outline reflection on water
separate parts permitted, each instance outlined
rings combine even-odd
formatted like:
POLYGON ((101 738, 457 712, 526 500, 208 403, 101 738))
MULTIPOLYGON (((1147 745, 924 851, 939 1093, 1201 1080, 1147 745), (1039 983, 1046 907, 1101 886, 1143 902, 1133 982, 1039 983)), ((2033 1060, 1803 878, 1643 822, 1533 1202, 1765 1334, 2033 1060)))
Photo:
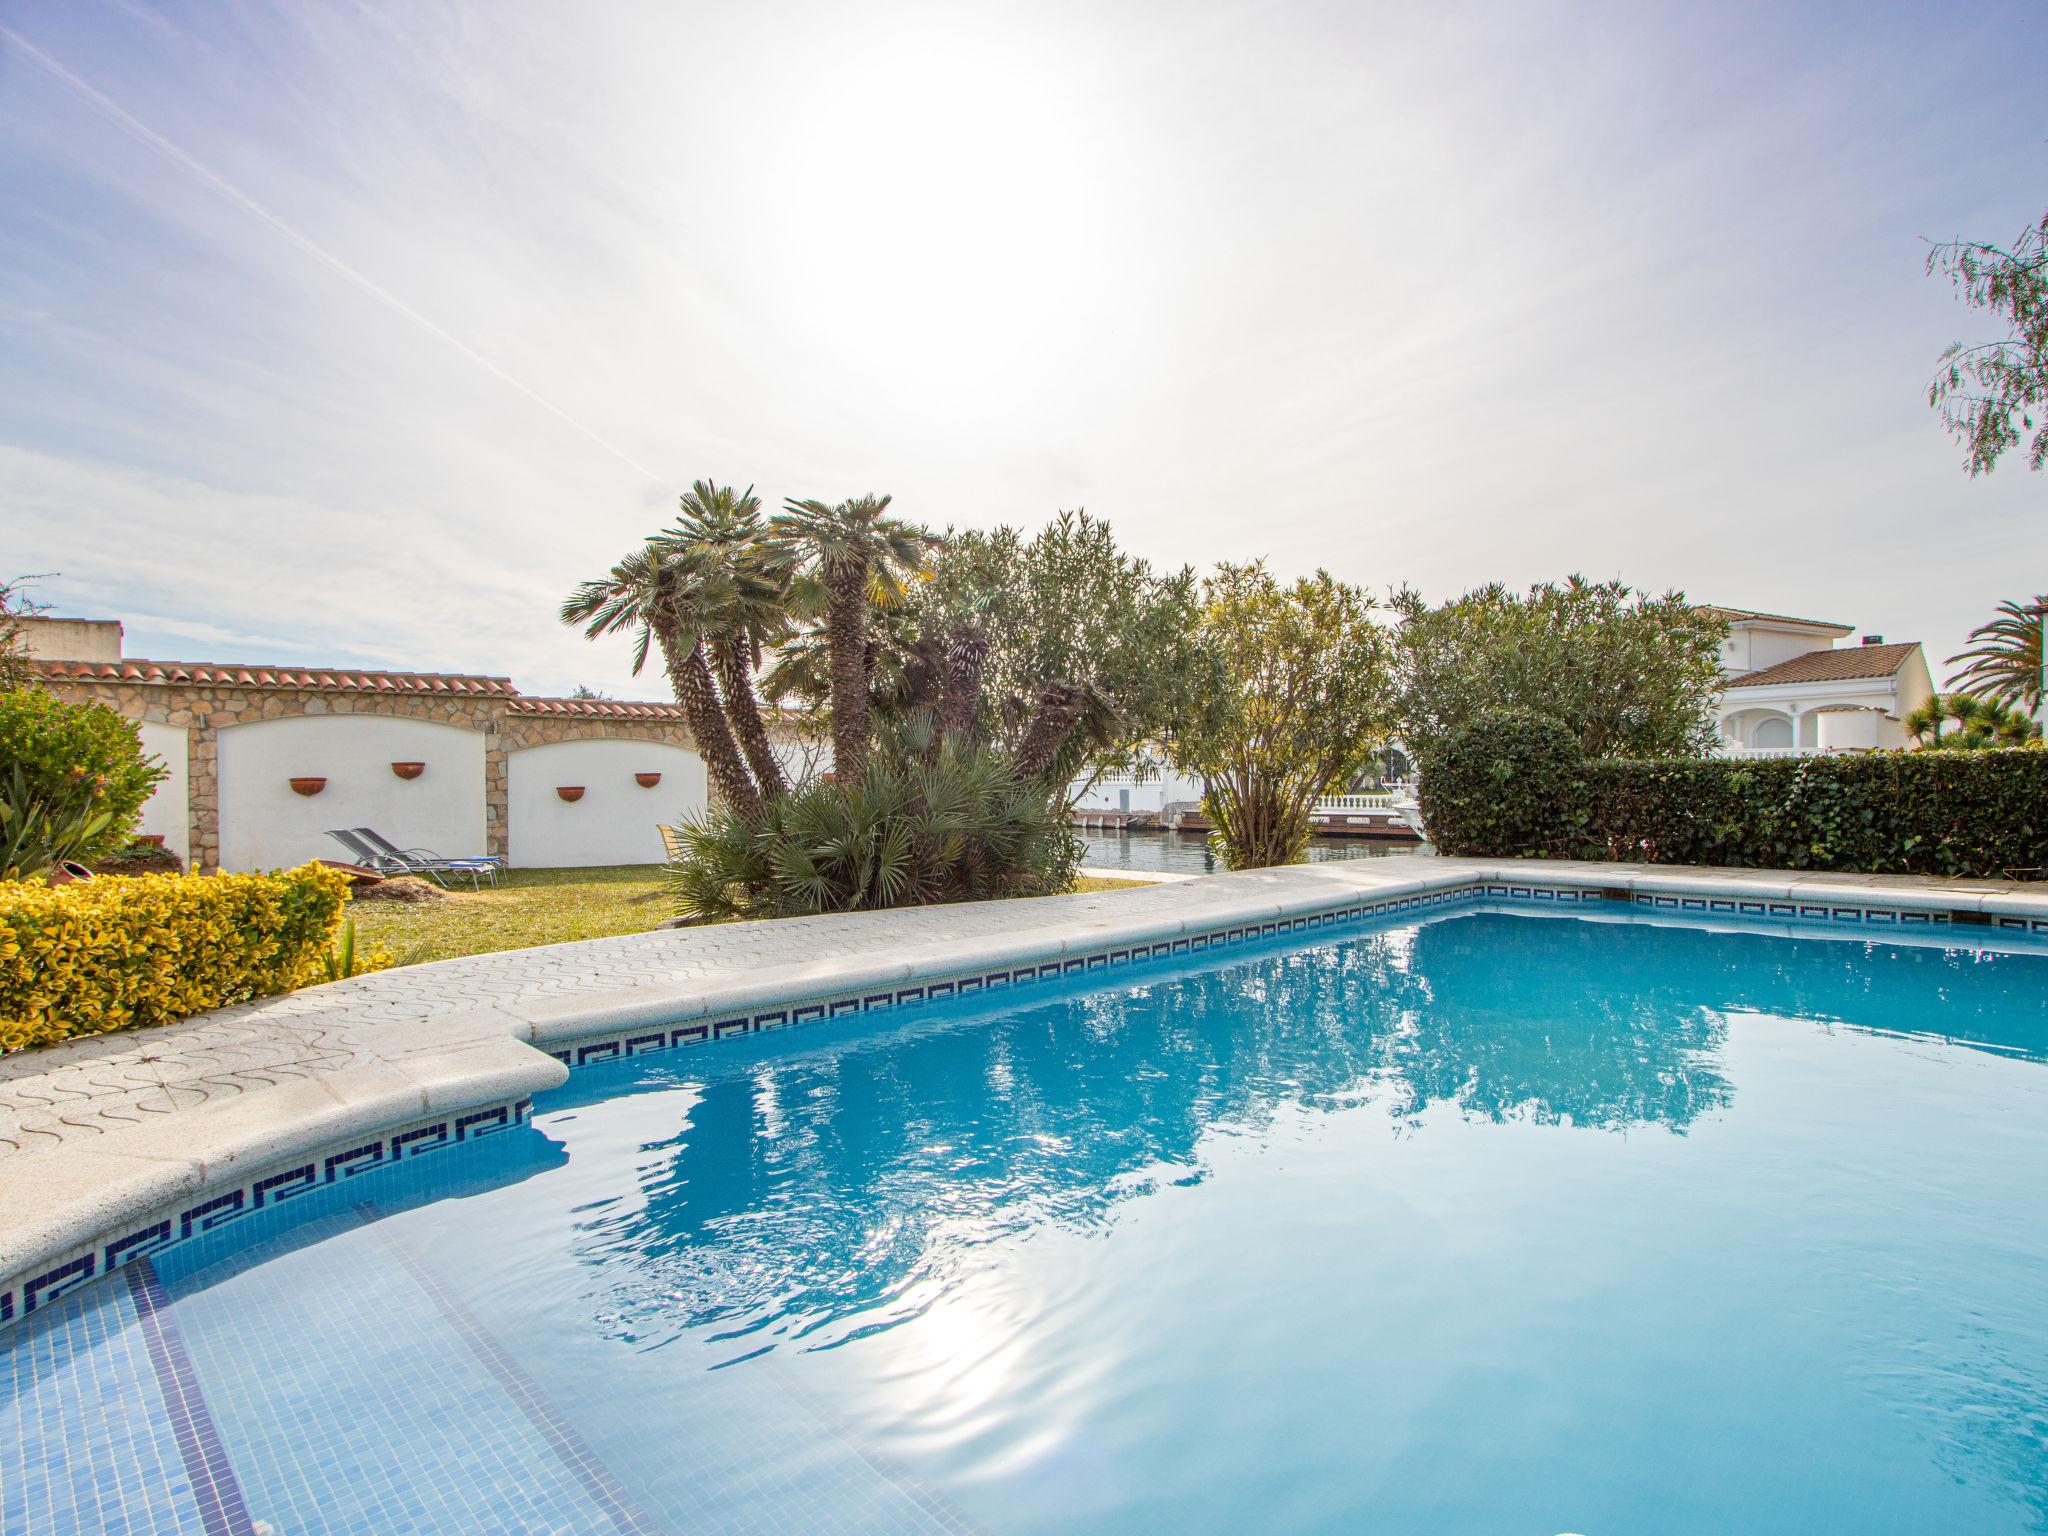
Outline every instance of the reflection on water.
MULTIPOLYGON (((1224 872, 1225 867, 1210 849, 1204 835, 1139 831, 1118 835, 1085 835, 1084 866, 1199 875, 1224 872)), ((1410 841, 1316 836, 1310 839, 1306 862, 1412 855, 1418 845, 1410 841)))
POLYGON ((888 1325, 945 1284, 975 1247, 1049 1223, 1080 1231, 1103 1227, 1122 1203, 1167 1184, 1202 1180, 1205 1136, 1254 1136, 1280 1111, 1380 1113, 1414 1125, 1435 1105, 1472 1120, 1616 1131, 1649 1126, 1677 1134, 1728 1104, 1733 1092, 1719 1061, 1730 1012, 1754 1011, 1912 1034, 1926 1031, 2039 1059, 2048 1037, 2032 974, 1992 956, 1658 926, 1474 913, 1298 951, 1231 960, 1092 994, 937 1012, 920 1021, 842 1030, 808 1051, 796 1040, 596 1071, 567 1090, 589 1100, 689 1083, 696 1095, 686 1123, 643 1149, 639 1189, 585 1211, 578 1246, 606 1276, 605 1326, 645 1344, 694 1326, 838 1339, 847 1326, 888 1325))

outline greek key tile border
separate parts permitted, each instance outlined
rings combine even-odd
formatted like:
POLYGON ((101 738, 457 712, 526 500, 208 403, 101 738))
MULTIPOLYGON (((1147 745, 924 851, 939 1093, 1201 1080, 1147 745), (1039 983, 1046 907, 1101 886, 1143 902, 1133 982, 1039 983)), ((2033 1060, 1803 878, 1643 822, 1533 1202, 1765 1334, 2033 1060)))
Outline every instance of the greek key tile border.
POLYGON ((344 1148, 310 1154, 289 1167, 256 1174, 244 1182, 153 1214, 152 1218, 71 1253, 38 1275, 11 1278, 0 1290, 0 1326, 21 1318, 81 1285, 184 1242, 318 1189, 434 1151, 463 1144, 531 1122, 532 1107, 530 1097, 399 1126, 344 1148))
MULTIPOLYGON (((1148 961, 1198 954, 1254 941, 1470 902, 1483 893, 1480 886, 1469 883, 1439 891, 1349 903, 1322 911, 1113 946, 984 971, 974 970, 901 983, 887 989, 868 989, 770 1005, 742 1013, 597 1036, 552 1049, 551 1054, 571 1069, 844 1016, 1022 986, 1148 961)), ((1545 888, 1537 900, 1570 901, 1598 894, 1545 888)))
MULTIPOLYGON (((1247 942, 1489 899, 1556 907, 1593 904, 1780 922, 1788 920, 1909 929, 1951 925, 1952 913, 1870 905, 1728 895, 1632 892, 1621 886, 1585 887, 1487 880, 1420 894, 1353 902, 1319 912, 1049 958, 1029 964, 908 981, 886 990, 872 989, 764 1006, 747 1012, 593 1036, 549 1052, 571 1069, 861 1013, 1039 982, 1139 962, 1198 953, 1247 942)), ((1987 918, 1984 926, 2048 933, 2048 919, 1987 918)))
POLYGON ((1911 910, 1827 901, 1638 892, 1632 897, 1635 905, 1653 910, 1762 918, 1769 920, 1796 920, 1854 924, 1871 927, 1925 927, 1952 924, 1952 914, 1946 911, 1911 910))

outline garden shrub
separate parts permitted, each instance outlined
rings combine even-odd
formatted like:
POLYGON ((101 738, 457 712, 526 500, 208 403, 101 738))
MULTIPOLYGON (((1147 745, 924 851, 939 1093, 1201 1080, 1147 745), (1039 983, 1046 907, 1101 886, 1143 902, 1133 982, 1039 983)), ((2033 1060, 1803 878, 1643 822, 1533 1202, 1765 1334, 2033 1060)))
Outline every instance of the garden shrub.
POLYGON ((1445 855, 1562 856, 1563 842, 1576 815, 1574 788, 1582 754, 1576 737, 1559 722, 1525 709, 1494 709, 1450 730, 1421 764, 1419 804, 1433 843, 1445 855))
MULTIPOLYGON (((1778 759, 1609 759, 1578 764, 1561 775, 1509 795, 1519 812, 1512 818, 1490 813, 1484 795, 1433 792, 1425 775, 1422 804, 1431 835, 1445 851, 1500 857, 1556 856, 1617 861, 1850 872, 2037 878, 2048 874, 2048 752, 2005 749, 1966 753, 1899 752, 1778 759)), ((1499 764, 1514 761, 1512 746, 1474 735, 1437 767, 1451 789, 1491 781, 1499 764)))
POLYGON ((327 978, 331 948, 348 895, 349 878, 315 863, 273 874, 153 875, 88 881, 56 887, 17 883, 0 884, 0 1050, 10 1051, 78 1036, 169 1022, 205 1010, 288 991, 327 978))
POLYGON ((668 869, 681 916, 692 921, 786 916, 1054 893, 1071 888, 1082 845, 1068 828, 1057 792, 1018 774, 1007 757, 948 745, 929 762, 888 751, 873 758, 853 784, 825 781, 799 787, 752 816, 720 803, 677 828, 682 854, 668 869))
POLYGON ((168 770, 144 753, 135 725, 102 704, 67 702, 37 687, 0 692, 0 782, 15 786, 8 794, 10 805, 30 806, 63 820, 88 815, 95 828, 79 847, 66 849, 62 857, 91 860, 126 847, 143 804, 168 770))

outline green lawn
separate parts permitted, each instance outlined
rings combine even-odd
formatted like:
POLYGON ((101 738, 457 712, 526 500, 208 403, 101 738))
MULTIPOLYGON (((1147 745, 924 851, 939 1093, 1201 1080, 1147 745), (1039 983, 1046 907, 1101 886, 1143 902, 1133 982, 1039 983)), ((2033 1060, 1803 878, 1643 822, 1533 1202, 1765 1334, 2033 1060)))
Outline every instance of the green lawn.
MULTIPOLYGON (((387 947, 401 965, 643 931, 671 915, 659 865, 515 870, 502 877, 498 888, 473 893, 461 888, 444 901, 414 904, 385 901, 358 901, 351 904, 359 948, 387 947)), ((1140 882, 1081 879, 1078 891, 1135 888, 1140 882)))

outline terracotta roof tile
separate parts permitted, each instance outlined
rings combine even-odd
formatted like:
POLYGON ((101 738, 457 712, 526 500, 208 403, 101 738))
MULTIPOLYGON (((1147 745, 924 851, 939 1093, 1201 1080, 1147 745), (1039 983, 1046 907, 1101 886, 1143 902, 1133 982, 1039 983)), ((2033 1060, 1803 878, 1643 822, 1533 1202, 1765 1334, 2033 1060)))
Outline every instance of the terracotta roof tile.
POLYGON ((399 672, 338 668, 312 668, 162 661, 131 657, 116 662, 46 661, 41 664, 45 673, 54 678, 158 685, 508 697, 518 697, 509 678, 453 674, 399 672))
POLYGON ((672 703, 573 698, 555 698, 518 696, 508 704, 508 713, 557 717, 681 721, 685 718, 681 705, 672 703))
POLYGON ((1854 626, 1823 620, 1712 605, 1703 605, 1702 611, 1733 623, 1748 621, 1772 621, 1840 631, 1843 635, 1853 632, 1854 626))
POLYGON ((1826 682, 1889 677, 1896 673, 1910 654, 1918 648, 1917 641, 1815 651, 1727 681, 1727 689, 1810 682, 1826 682))

